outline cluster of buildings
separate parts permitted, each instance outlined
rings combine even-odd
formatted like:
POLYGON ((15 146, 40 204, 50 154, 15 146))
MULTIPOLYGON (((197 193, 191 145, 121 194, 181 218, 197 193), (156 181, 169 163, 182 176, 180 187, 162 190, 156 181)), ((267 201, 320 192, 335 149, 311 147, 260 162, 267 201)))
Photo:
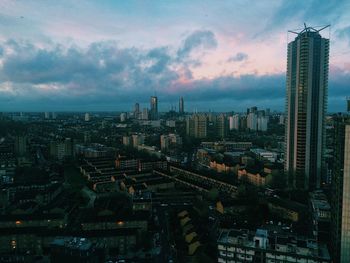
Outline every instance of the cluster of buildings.
POLYGON ((266 132, 268 127, 270 111, 269 109, 264 110, 260 110, 259 111, 257 107, 252 107, 247 109, 247 113, 244 115, 236 114, 232 116, 229 117, 229 129, 232 130, 240 130, 261 131, 266 132))
POLYGON ((203 139, 201 138, 214 137, 224 138, 227 136, 228 132, 233 130, 238 131, 258 131, 265 132, 268 130, 268 126, 270 114, 270 110, 260 110, 256 107, 252 107, 248 109, 246 114, 235 114, 231 116, 226 114, 202 113, 196 113, 192 115, 187 117, 186 122, 186 134, 191 137, 198 138, 203 139))

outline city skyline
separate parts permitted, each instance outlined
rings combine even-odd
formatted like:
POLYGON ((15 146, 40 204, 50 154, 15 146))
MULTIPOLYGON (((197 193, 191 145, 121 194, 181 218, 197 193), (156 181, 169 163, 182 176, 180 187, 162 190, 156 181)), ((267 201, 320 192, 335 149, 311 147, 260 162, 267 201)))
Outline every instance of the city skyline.
POLYGON ((268 107, 274 110, 283 110, 285 97, 286 44, 291 40, 286 31, 301 28, 304 22, 311 26, 331 24, 331 30, 324 33, 327 38, 331 35, 329 94, 329 112, 342 111, 344 107, 338 100, 345 101, 350 77, 350 66, 347 60, 350 50, 349 2, 343 1, 325 3, 321 1, 311 1, 306 4, 295 2, 262 2, 252 6, 245 1, 225 1, 219 6, 211 2, 202 2, 198 9, 199 1, 169 3, 155 2, 148 4, 135 1, 121 2, 61 2, 53 4, 39 4, 35 2, 17 2, 3 1, 1 5, 0 64, 0 111, 102 111, 127 110, 136 102, 147 103, 149 96, 156 92, 159 99, 159 110, 164 111, 172 104, 176 105, 179 97, 185 97, 187 110, 241 111, 250 106, 268 107), (258 23, 259 17, 255 14, 262 14, 266 19, 258 23))

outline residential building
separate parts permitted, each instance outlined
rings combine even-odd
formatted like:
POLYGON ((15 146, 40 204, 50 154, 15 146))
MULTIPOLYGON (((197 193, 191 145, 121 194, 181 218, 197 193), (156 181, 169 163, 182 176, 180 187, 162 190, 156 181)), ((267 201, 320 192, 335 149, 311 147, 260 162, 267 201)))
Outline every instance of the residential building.
POLYGON ((296 236, 290 233, 285 233, 281 231, 262 229, 257 229, 256 232, 242 229, 232 229, 230 230, 224 230, 221 232, 217 242, 218 246, 218 258, 217 262, 222 263, 234 262, 235 263, 247 262, 286 263, 290 262, 321 263, 325 263, 332 262, 326 246, 306 237, 296 236))
POLYGON ((156 96, 152 96, 150 100, 150 114, 151 120, 157 120, 158 118, 158 98, 156 96))
POLYGON ((286 140, 285 169, 288 174, 288 184, 290 188, 294 188, 308 190, 319 188, 323 171, 324 163, 325 129, 325 117, 327 102, 328 76, 329 50, 329 39, 323 38, 320 34, 320 30, 305 26, 305 29, 300 32, 292 32, 298 35, 288 45, 287 70, 287 91, 286 110, 287 116, 285 136, 286 140))
POLYGON ((334 118, 334 151, 333 172, 331 198, 331 243, 334 262, 341 263, 350 262, 350 120, 349 116, 338 116, 334 118))
POLYGON ((180 97, 179 102, 179 113, 182 114, 185 112, 184 107, 184 101, 183 97, 180 97))

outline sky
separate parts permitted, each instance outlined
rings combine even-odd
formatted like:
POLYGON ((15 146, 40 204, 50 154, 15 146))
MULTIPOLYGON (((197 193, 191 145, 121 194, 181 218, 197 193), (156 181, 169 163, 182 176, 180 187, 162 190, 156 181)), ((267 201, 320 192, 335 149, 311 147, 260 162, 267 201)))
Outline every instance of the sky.
POLYGON ((303 29, 304 23, 311 26, 331 25, 330 29, 323 30, 322 35, 331 39, 328 97, 328 112, 345 111, 345 98, 350 95, 350 1, 306 0, 219 1, 193 0, 86 1, 0 0, 0 111, 110 111, 131 110, 137 101, 144 107, 149 106, 150 96, 157 94, 159 101, 159 109, 165 111, 178 106, 179 97, 184 96, 186 111, 242 111, 248 107, 255 106, 283 111, 285 103, 285 86, 287 43, 295 37, 287 31, 303 29))

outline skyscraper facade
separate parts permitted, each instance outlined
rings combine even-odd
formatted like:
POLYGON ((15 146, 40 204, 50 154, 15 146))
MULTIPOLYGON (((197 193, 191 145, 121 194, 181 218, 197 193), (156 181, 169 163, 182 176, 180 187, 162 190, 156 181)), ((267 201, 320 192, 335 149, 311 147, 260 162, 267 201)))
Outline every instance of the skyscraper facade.
POLYGON ((150 100, 150 105, 151 107, 150 112, 150 116, 152 120, 157 120, 158 118, 158 98, 156 96, 152 96, 150 100))
POLYGON ((322 169, 324 165, 325 125, 325 115, 327 104, 328 74, 329 50, 329 39, 324 38, 320 35, 320 31, 310 27, 305 27, 305 29, 298 33, 295 39, 288 44, 287 77, 287 91, 286 108, 287 116, 285 137, 286 141, 285 167, 288 177, 288 184, 290 188, 304 189, 305 190, 318 188, 320 185, 322 169))
POLYGON ((139 118, 140 114, 140 107, 139 103, 135 103, 134 110, 134 118, 137 119, 139 118))
POLYGON ((182 114, 184 113, 184 101, 183 97, 180 97, 179 102, 179 113, 182 114))
POLYGON ((333 170, 331 204, 331 240, 332 250, 335 263, 341 263, 350 262, 350 118, 346 116, 337 116, 334 120, 334 151, 333 170))

